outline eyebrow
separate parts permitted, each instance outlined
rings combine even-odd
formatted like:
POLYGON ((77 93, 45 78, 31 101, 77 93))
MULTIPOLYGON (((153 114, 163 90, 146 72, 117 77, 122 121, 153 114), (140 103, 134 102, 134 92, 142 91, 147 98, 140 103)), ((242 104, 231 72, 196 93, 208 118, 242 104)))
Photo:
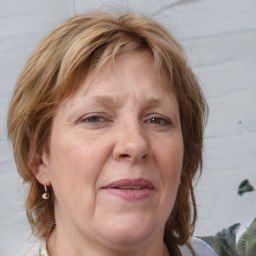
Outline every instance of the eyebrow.
POLYGON ((94 99, 97 103, 99 103, 103 105, 112 106, 117 106, 117 107, 121 105, 121 101, 118 97, 118 99, 113 98, 115 97, 109 96, 103 95, 105 96, 95 96, 94 99))
POLYGON ((145 99, 144 104, 146 106, 150 107, 154 106, 158 106, 162 104, 161 103, 162 101, 160 99, 154 98, 153 97, 149 99, 145 99))
MULTIPOLYGON (((115 98, 111 96, 103 95, 105 96, 95 96, 94 99, 97 103, 99 103, 103 105, 110 106, 121 107, 124 102, 121 98, 115 98)), ((160 106, 162 101, 160 99, 151 97, 153 98, 145 99, 143 100, 141 105, 143 106, 150 107, 160 106)))
POLYGON ((119 98, 115 97, 115 98, 110 95, 100 95, 98 96, 94 96, 92 99, 94 103, 93 104, 93 105, 96 104, 102 105, 107 107, 111 107, 118 108, 122 107, 123 103, 124 103, 121 98, 119 98))

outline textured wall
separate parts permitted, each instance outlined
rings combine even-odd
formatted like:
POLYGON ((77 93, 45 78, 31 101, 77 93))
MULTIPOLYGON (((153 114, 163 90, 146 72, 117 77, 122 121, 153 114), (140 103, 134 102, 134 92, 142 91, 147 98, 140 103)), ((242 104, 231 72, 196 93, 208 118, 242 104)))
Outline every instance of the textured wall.
POLYGON ((256 46, 256 0, 183 0, 178 1, 170 0, 128 0, 124 1, 104 0, 0 0, 0 201, 1 205, 0 218, 0 256, 11 255, 23 255, 34 239, 29 237, 30 231, 24 211, 24 189, 17 174, 11 151, 11 147, 6 138, 6 112, 14 84, 31 50, 44 34, 60 22, 71 15, 101 8, 105 10, 122 7, 125 11, 133 11, 146 14, 158 20, 168 27, 183 44, 190 62, 201 81, 210 106, 210 113, 205 142, 205 162, 203 174, 197 186, 197 194, 199 209, 199 218, 197 224, 196 235, 202 235, 213 234, 222 228, 237 222, 248 223, 256 214, 256 193, 251 193, 241 198, 236 195, 237 187, 242 179, 249 178, 256 185, 256 46))

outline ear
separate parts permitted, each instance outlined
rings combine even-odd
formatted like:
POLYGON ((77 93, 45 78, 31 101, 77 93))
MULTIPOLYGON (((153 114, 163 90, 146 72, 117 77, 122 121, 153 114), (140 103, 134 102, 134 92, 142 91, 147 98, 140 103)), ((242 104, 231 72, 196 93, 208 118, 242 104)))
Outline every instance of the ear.
POLYGON ((49 173, 49 166, 48 155, 46 152, 42 152, 42 153, 37 154, 37 156, 35 157, 32 171, 35 177, 42 185, 47 186, 51 185, 51 183, 49 173))

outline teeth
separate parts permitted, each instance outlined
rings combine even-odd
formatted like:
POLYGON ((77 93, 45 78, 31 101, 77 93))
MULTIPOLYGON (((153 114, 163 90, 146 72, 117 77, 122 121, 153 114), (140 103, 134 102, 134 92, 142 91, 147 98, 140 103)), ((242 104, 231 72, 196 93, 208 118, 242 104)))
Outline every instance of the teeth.
POLYGON ((143 188, 140 186, 124 186, 122 187, 118 187, 118 189, 129 190, 138 190, 143 188))

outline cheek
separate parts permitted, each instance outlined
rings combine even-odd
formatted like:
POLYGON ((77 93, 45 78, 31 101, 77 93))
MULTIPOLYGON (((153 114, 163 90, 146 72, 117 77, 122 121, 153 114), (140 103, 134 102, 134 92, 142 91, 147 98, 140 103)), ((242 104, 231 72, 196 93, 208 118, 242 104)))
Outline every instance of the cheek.
POLYGON ((99 144, 97 138, 91 138, 91 139, 80 131, 76 137, 74 134, 65 134, 65 136, 60 132, 55 134, 55 135, 51 141, 51 153, 50 151, 51 159, 51 174, 53 179, 56 182, 62 181, 63 186, 79 186, 79 184, 88 186, 92 187, 96 182, 101 170, 109 155, 109 149, 107 149, 106 144, 101 140, 99 144))
POLYGON ((166 140, 158 151, 158 157, 157 162, 161 177, 161 194, 159 202, 159 207, 160 211, 159 216, 159 221, 164 224, 165 224, 171 213, 175 202, 178 189, 180 183, 180 179, 182 167, 183 159, 183 143, 181 138, 176 140, 170 140, 168 144, 166 140))
POLYGON ((82 154, 81 144, 79 144, 79 140, 70 137, 62 133, 61 130, 53 130, 51 139, 50 150, 49 173, 53 189, 55 193, 56 198, 59 199, 66 196, 68 192, 70 196, 73 197, 76 190, 79 186, 79 181, 84 179, 83 174, 83 170, 81 169, 82 163, 85 160, 82 154))
POLYGON ((81 144, 75 143, 74 141, 71 143, 67 143, 63 144, 59 143, 52 147, 52 158, 50 171, 52 186, 54 191, 55 197, 55 205, 56 209, 65 209, 69 208, 69 211, 74 213, 79 212, 86 212, 86 208, 92 208, 92 203, 94 199, 95 189, 95 184, 97 180, 97 171, 95 166, 92 166, 92 160, 91 152, 90 148, 86 147, 82 147, 81 144), (87 203, 80 203, 85 202, 87 203))
POLYGON ((168 218, 170 213, 172 210, 175 200, 178 188, 180 183, 180 179, 183 162, 183 141, 181 136, 174 137, 176 138, 165 142, 159 150, 158 159, 158 163, 160 163, 161 178, 163 191, 162 192, 162 201, 165 208, 166 216, 164 216, 168 218))
POLYGON ((162 167, 161 169, 162 169, 165 175, 170 176, 170 178, 177 176, 179 177, 181 172, 183 161, 183 154, 184 150, 183 149, 183 141, 181 136, 178 136, 177 138, 169 140, 164 141, 158 150, 158 160, 162 167))

